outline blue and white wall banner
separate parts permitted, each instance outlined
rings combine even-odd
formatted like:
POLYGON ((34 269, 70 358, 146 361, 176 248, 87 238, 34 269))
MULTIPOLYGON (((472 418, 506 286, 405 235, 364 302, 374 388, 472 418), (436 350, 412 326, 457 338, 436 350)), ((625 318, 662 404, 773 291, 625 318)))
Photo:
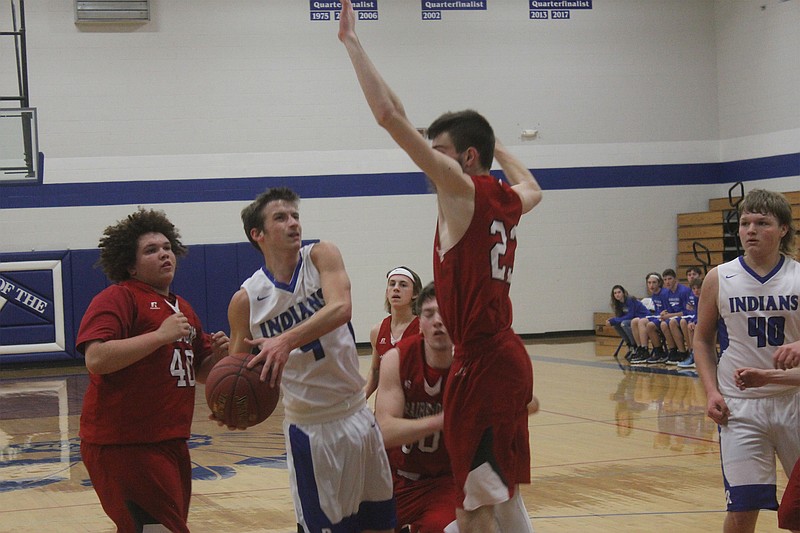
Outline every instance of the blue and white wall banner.
POLYGON ((62 267, 60 259, 0 262, 0 355, 48 352, 66 352, 62 267))
POLYGON ((564 20, 571 19, 571 10, 592 10, 592 0, 529 0, 529 18, 532 20, 564 20))
MULTIPOLYGON (((339 20, 342 7, 341 1, 335 0, 329 1, 321 0, 310 0, 310 21, 322 21, 339 20)), ((378 0, 353 0, 353 7, 359 21, 373 21, 379 19, 378 12, 378 0)))
POLYGON ((487 0, 421 0, 421 8, 422 6, 421 16, 422 20, 442 20, 442 11, 474 11, 476 10, 487 11, 487 0))

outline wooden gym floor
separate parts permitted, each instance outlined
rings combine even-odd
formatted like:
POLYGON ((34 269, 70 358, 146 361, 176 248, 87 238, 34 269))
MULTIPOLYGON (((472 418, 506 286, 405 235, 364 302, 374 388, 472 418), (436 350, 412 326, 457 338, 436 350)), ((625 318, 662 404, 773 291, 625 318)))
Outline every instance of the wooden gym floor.
MULTIPOLYGON (((536 532, 698 532, 721 531, 724 514, 724 496, 718 457, 719 447, 716 427, 704 415, 705 400, 698 378, 690 373, 682 375, 663 366, 631 368, 610 357, 595 357, 593 338, 537 342, 527 344, 535 368, 535 390, 541 402, 541 412, 530 419, 532 455, 532 485, 523 487, 523 496, 536 532)), ((82 366, 23 370, 7 366, 0 371, 0 532, 109 532, 115 529, 100 507, 80 458, 77 433, 81 400, 88 379, 82 366)), ((191 443, 194 471, 193 494, 189 525, 194 533, 294 532, 295 528, 283 447, 281 406, 266 422, 245 432, 227 432, 208 421, 203 389, 200 385, 191 443)), ((762 512, 757 532, 777 532, 775 512, 762 512)), ((366 374, 370 358, 361 356, 361 369, 366 374)), ((786 477, 779 473, 779 493, 785 485, 786 477)))

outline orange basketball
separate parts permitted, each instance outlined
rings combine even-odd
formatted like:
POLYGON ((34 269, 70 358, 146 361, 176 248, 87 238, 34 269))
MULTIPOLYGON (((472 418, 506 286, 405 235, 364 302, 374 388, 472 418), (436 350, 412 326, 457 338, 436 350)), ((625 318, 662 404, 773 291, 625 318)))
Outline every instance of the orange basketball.
POLYGON ((260 374, 263 367, 263 362, 249 370, 246 365, 255 356, 245 353, 236 353, 228 356, 219 361, 210 371, 205 384, 205 392, 208 405, 215 417, 230 427, 247 428, 262 422, 274 411, 280 397, 280 386, 270 387, 269 378, 264 382, 260 382, 260 374))

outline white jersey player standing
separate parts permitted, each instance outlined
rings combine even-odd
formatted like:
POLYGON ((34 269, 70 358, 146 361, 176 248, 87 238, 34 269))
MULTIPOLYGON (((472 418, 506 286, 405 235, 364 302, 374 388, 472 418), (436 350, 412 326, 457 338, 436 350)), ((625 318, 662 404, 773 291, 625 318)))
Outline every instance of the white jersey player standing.
POLYGON ((339 250, 330 242, 303 245, 299 213, 299 198, 294 191, 284 187, 271 189, 260 195, 241 212, 247 238, 263 255, 265 264, 243 283, 230 302, 228 314, 231 331, 231 353, 258 351, 249 366, 264 362, 262 378, 274 386, 280 383, 285 411, 284 431, 291 487, 299 531, 311 532, 328 531, 392 531, 396 521, 390 469, 379 429, 365 399, 365 381, 360 374, 354 337, 349 322, 351 315, 350 282, 339 250))
POLYGON ((720 425, 721 456, 728 511, 724 527, 725 533, 754 531, 760 509, 777 509, 775 455, 788 475, 800 455, 800 387, 784 384, 774 384, 742 390, 736 383, 736 369, 743 367, 772 369, 776 359, 800 352, 800 265, 792 258, 794 233, 791 206, 782 194, 761 190, 752 190, 739 205, 739 236, 744 249, 744 255, 710 270, 704 281, 698 307, 698 320, 694 339, 695 361, 707 395, 707 415, 720 425), (718 363, 716 352, 717 337, 721 352, 718 363))

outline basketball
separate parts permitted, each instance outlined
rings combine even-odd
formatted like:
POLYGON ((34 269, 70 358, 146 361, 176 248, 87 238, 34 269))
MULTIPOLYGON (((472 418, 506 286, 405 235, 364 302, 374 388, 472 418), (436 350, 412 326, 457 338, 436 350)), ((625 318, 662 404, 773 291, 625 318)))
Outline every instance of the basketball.
POLYGON ((255 356, 251 354, 240 353, 230 355, 220 360, 210 371, 205 384, 205 392, 208 405, 215 417, 230 427, 247 428, 263 422, 274 410, 280 397, 280 386, 270 387, 268 378, 266 382, 260 382, 260 374, 263 367, 263 363, 249 369, 246 365, 255 356))

